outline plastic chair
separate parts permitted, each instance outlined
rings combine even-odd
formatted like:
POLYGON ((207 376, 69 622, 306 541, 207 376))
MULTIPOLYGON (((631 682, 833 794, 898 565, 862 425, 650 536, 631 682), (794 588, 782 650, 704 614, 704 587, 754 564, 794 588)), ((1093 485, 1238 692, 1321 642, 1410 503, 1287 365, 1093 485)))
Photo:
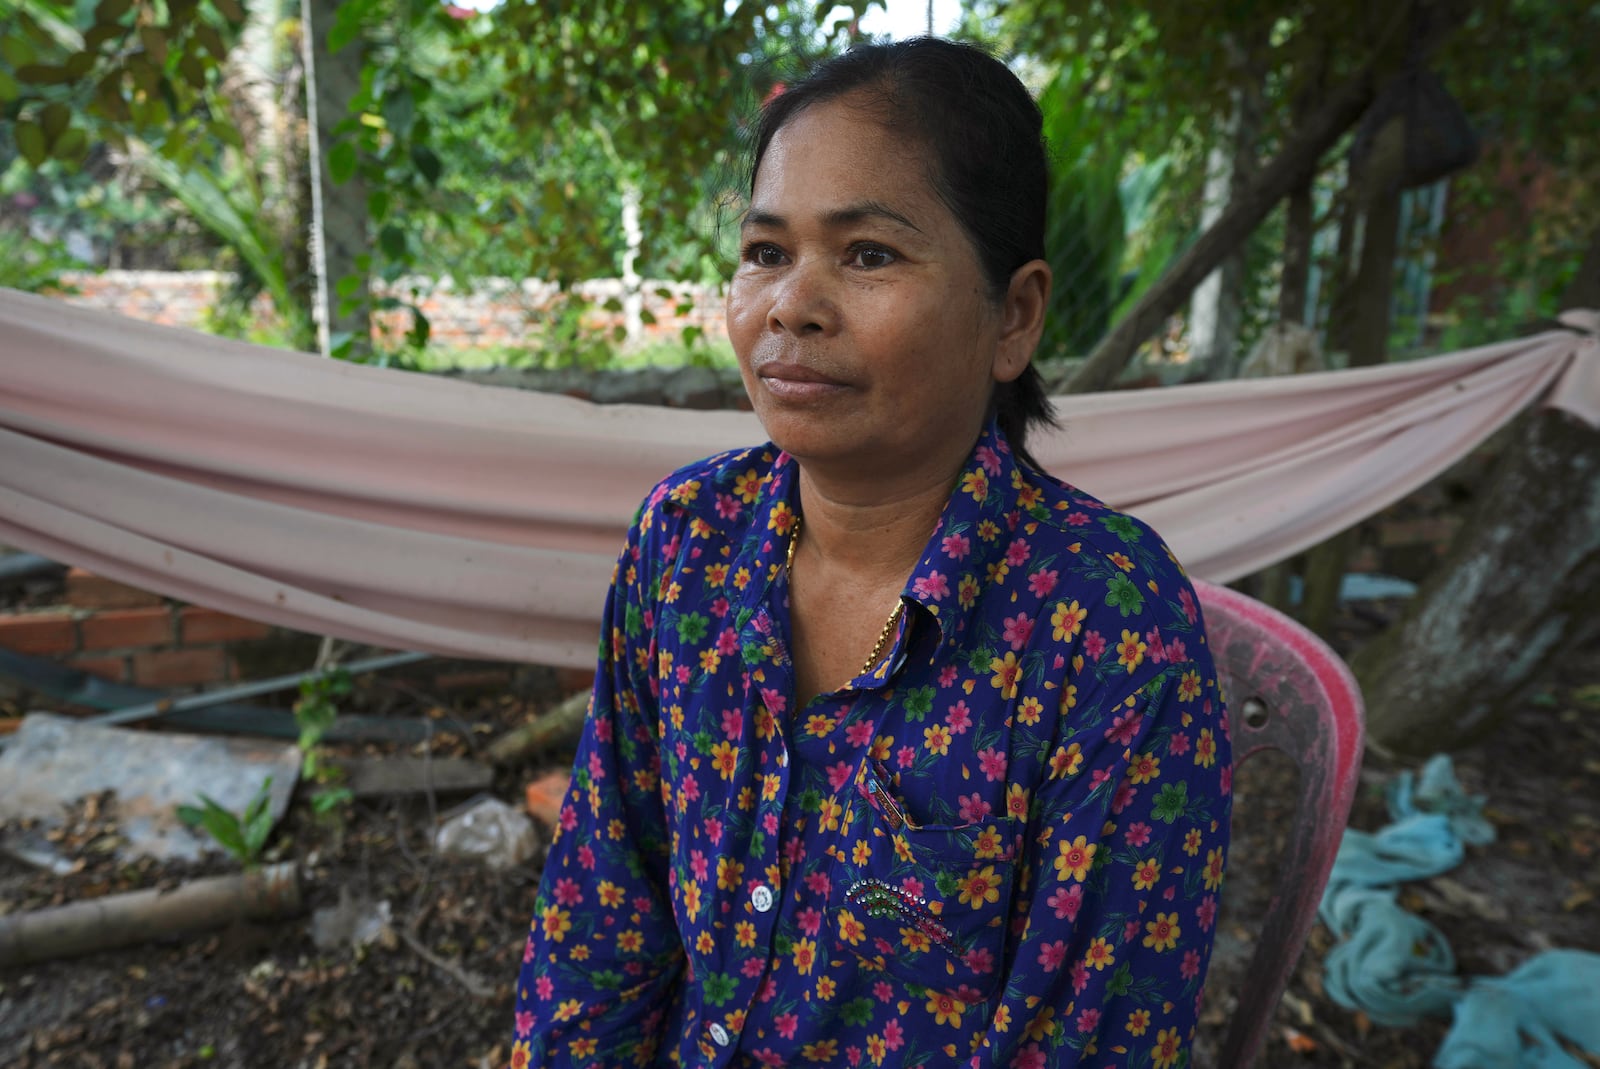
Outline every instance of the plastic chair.
POLYGON ((1363 704, 1355 679, 1342 659, 1311 631, 1261 602, 1231 589, 1195 580, 1210 645, 1226 699, 1236 768, 1253 754, 1269 747, 1287 754, 1298 766, 1300 779, 1295 823, 1283 853, 1277 881, 1219 1058, 1219 1069, 1246 1069, 1262 1048, 1270 1021, 1309 934, 1355 796, 1363 744, 1363 704))

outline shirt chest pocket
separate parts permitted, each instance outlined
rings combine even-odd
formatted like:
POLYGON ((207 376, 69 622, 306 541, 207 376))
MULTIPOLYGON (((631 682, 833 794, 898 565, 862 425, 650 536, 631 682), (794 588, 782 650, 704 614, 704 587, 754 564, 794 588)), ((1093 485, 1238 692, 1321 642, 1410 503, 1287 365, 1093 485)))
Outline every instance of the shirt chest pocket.
POLYGON ((835 951, 849 950, 870 969, 894 977, 913 989, 971 1004, 989 999, 999 981, 1012 895, 1014 865, 1011 851, 997 830, 983 826, 952 827, 920 824, 893 789, 882 767, 868 758, 847 794, 830 882, 827 922, 835 951))

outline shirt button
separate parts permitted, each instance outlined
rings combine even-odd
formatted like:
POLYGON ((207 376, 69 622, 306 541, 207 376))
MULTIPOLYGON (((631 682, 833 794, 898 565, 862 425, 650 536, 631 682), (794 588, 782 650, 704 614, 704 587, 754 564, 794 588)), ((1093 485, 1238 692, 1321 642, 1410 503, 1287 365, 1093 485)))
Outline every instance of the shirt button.
POLYGON ((709 1026, 709 1032, 713 1040, 717 1045, 725 1047, 729 1044, 731 1038, 728 1032, 724 1027, 717 1023, 714 1023, 709 1026))
POLYGON ((772 908, 774 900, 773 892, 768 886, 761 884, 754 888, 751 895, 751 900, 754 907, 759 913, 766 913, 772 908))

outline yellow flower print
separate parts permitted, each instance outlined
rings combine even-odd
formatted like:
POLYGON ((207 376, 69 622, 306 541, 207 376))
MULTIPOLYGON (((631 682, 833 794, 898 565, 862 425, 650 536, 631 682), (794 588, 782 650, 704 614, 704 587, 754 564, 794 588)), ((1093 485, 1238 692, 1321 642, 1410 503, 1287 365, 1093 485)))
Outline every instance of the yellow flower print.
POLYGON ((696 517, 690 521, 689 530, 691 539, 696 538, 705 539, 709 539, 714 532, 714 530, 709 523, 700 518, 696 517))
POLYGON ((701 650, 698 659, 702 670, 708 674, 715 673, 720 664, 721 655, 714 647, 701 650))
POLYGON ((626 893, 621 887, 607 880, 602 880, 597 888, 597 894, 601 904, 609 908, 615 908, 621 905, 625 899, 626 893))
POLYGON ((1152 1049, 1153 1069, 1170 1069, 1178 1060, 1181 1050, 1181 1042, 1177 1028, 1163 1029, 1158 1032, 1156 1047, 1152 1049))
POLYGON ((672 501, 680 505, 689 505, 696 499, 701 488, 701 483, 697 480, 691 480, 674 486, 670 492, 670 497, 672 501))
POLYGON ((1004 841, 997 827, 991 825, 976 836, 974 849, 975 855, 978 859, 983 860, 998 858, 1002 853, 1004 846, 1004 841))
POLYGON ((977 501, 981 503, 985 500, 988 494, 988 480, 986 474, 981 470, 975 470, 965 473, 962 478, 961 491, 969 494, 977 501))
POLYGON ((837 1056, 838 1041, 834 1039, 828 1039, 806 1044, 802 1048, 802 1056, 809 1061, 821 1063, 833 1064, 837 1056))
POLYGON ((986 904, 998 902, 1000 879, 995 873, 993 866, 986 866, 980 871, 974 868, 967 877, 958 883, 959 891, 958 901, 963 904, 970 904, 974 910, 980 909, 986 904))
POLYGON ((946 725, 936 724, 924 730, 925 746, 930 752, 939 755, 946 755, 952 738, 950 730, 946 725))
POLYGON ((977 533, 980 539, 987 542, 992 542, 1000 535, 1000 528, 994 521, 985 519, 980 522, 977 528, 977 533))
POLYGON ((577 1059, 588 1058, 594 1054, 598 1046, 598 1041, 590 1037, 581 1037, 569 1042, 569 1050, 572 1056, 577 1059))
POLYGON ((818 817, 819 827, 827 831, 836 831, 839 827, 839 820, 843 812, 843 807, 836 798, 830 797, 823 800, 818 817))
POLYGON ((870 860, 871 852, 871 846, 867 841, 862 840, 856 842, 852 850, 852 862, 859 867, 864 865, 870 860))
POLYGON ((707 586, 721 587, 725 583, 728 575, 729 565, 725 563, 714 563, 704 568, 707 586))
POLYGON ((887 1052, 887 1045, 882 1036, 875 1033, 867 1037, 866 1044, 868 1056, 874 1065, 883 1065, 887 1052))
POLYGON ((701 889, 698 883, 690 881, 679 885, 683 887, 682 898, 684 908, 692 920, 696 917, 701 907, 701 889))
POLYGON ((1131 1036, 1143 1036, 1150 1025, 1150 1012, 1146 1009, 1138 1009, 1129 1014, 1126 1029, 1131 1036))
POLYGON ((1197 856, 1203 840, 1203 833, 1197 828, 1192 828, 1186 833, 1183 848, 1185 854, 1191 857, 1197 856))
POLYGON ((1008 817, 1015 821, 1023 821, 1027 820, 1030 798, 1030 792, 1017 783, 1012 783, 1008 789, 1006 800, 1006 810, 1008 817))
POLYGON ((735 937, 740 947, 747 949, 754 946, 757 935, 757 931, 753 923, 746 921, 739 921, 735 927, 735 937))
POLYGON ((697 938, 695 943, 696 951, 701 954, 709 954, 715 946, 715 941, 709 931, 702 931, 697 938))
POLYGON ((756 499, 764 480, 756 468, 752 468, 743 474, 736 477, 734 489, 735 494, 746 504, 753 503, 756 499))
POLYGON ((936 993, 929 997, 925 1009, 935 1015, 935 1023, 940 1025, 948 1024, 959 1028, 961 1013, 967 1008, 964 1003, 943 993, 936 993))
POLYGON ((1016 696, 1021 675, 1021 666, 1013 652, 1008 651, 1003 658, 991 658, 990 669, 993 674, 990 682, 992 687, 999 689, 1002 697, 1008 700, 1016 696))
POLYGON ((803 975, 809 975, 816 960, 816 944, 813 940, 801 939, 795 943, 793 950, 793 962, 798 971, 803 975))
POLYGON ((1158 912, 1155 920, 1146 923, 1146 934, 1142 942, 1145 947, 1152 948, 1159 953, 1174 948, 1181 933, 1176 912, 1163 914, 1158 912))
POLYGON ((713 745, 711 753, 712 763, 724 780, 731 780, 735 772, 738 758, 738 751, 731 743, 724 741, 713 745))
POLYGON ((1060 854, 1053 862, 1060 881, 1072 880, 1081 882, 1085 879, 1094 859, 1097 849, 1097 844, 1088 844, 1086 836, 1080 835, 1070 843, 1064 841, 1059 844, 1060 854))
POLYGON ((664 584, 663 596, 663 600, 670 604, 676 602, 682 593, 682 586, 676 581, 664 584))
POLYGON ((1106 939, 1100 938, 1095 938, 1085 954, 1085 964, 1099 971, 1115 963, 1115 958, 1113 949, 1106 939))
POLYGON ((823 975, 817 980, 816 991, 819 999, 825 1001, 830 1000, 836 995, 837 984, 831 976, 823 975))
POLYGON ((927 952, 931 945, 929 937, 918 929, 902 926, 899 930, 903 945, 909 950, 915 953, 927 952))
POLYGON ((1081 633, 1082 625, 1087 616, 1087 610, 1083 609, 1076 600, 1069 602, 1058 602, 1051 618, 1052 628, 1052 638, 1056 641, 1064 641, 1081 633))
POLYGON ((1025 1029, 1025 1038, 1030 1042, 1041 1043, 1053 1036, 1057 1030, 1058 1026, 1054 1020, 1055 1010, 1052 1006, 1045 1006, 1027 1025, 1025 1029))
POLYGON ((1132 878, 1135 888, 1139 890, 1147 890, 1153 887, 1159 880, 1161 872, 1161 866, 1156 858, 1149 858, 1136 865, 1132 878))
POLYGON ((1061 715, 1067 715, 1077 704, 1077 685, 1069 683, 1063 688, 1059 704, 1058 710, 1061 715))
POLYGON ((1035 697, 1029 696, 1023 700, 1018 709, 1018 718, 1024 725, 1033 726, 1039 722, 1043 709, 1042 703, 1035 697))
POLYGON ((997 585, 1004 582, 1010 571, 1009 565, 1003 560, 996 562, 992 562, 987 565, 987 580, 992 585, 997 585))
POLYGON ((842 910, 839 916, 838 923, 838 930, 840 938, 853 946, 859 945, 865 939, 865 927, 849 910, 842 910))
POLYGON ((1224 873, 1223 851, 1220 847, 1208 850, 1206 863, 1203 870, 1203 878, 1206 889, 1215 892, 1221 885, 1224 873))
POLYGON ((578 999, 572 998, 561 1003, 555 1014, 555 1018, 559 1021, 569 1020, 577 1016, 581 1011, 581 1004, 578 999))
POLYGON ((785 502, 780 501, 775 504, 768 517, 767 527, 781 535, 787 535, 793 526, 795 519, 795 514, 785 502))
POLYGON ((570 913, 552 905, 544 910, 542 916, 542 923, 545 936, 553 942, 559 943, 563 941, 566 934, 571 931, 573 926, 570 917, 570 913))
POLYGON ((1195 745, 1194 763, 1208 769, 1215 763, 1217 747, 1214 736, 1210 728, 1202 728, 1195 745))
POLYGON ((1181 678, 1178 690, 1178 697, 1180 702, 1191 702, 1200 694, 1202 687, 1199 672, 1191 670, 1185 672, 1181 678))
POLYGON ((1135 784, 1146 784, 1160 776, 1160 761, 1154 754, 1146 752, 1138 755, 1130 764, 1127 774, 1128 778, 1135 784))
POLYGON ((869 752, 870 757, 881 762, 888 760, 894 746, 894 736, 880 735, 875 737, 869 752))
POLYGON ((975 602, 981 588, 976 578, 970 574, 962 576, 958 586, 958 602, 962 608, 970 608, 975 602))
POLYGON ((1107 558, 1116 566, 1124 572, 1128 572, 1132 570, 1134 566, 1134 562, 1124 554, 1119 552, 1115 552, 1107 555, 1107 558))
POLYGON ((1083 757, 1080 744, 1075 742, 1067 746, 1058 747, 1050 762, 1050 779, 1056 779, 1077 775, 1083 765, 1083 757))
POLYGON ((718 860, 717 870, 718 876, 718 887, 723 890, 731 891, 738 889, 741 882, 745 866, 742 862, 728 857, 723 857, 718 860))
POLYGON ((1133 672, 1143 660, 1147 647, 1137 631, 1123 630, 1121 634, 1121 641, 1117 644, 1118 663, 1123 664, 1129 673, 1133 672))
POLYGON ((742 590, 747 586, 751 579, 751 574, 748 569, 744 567, 740 567, 734 577, 734 584, 738 590, 742 590))

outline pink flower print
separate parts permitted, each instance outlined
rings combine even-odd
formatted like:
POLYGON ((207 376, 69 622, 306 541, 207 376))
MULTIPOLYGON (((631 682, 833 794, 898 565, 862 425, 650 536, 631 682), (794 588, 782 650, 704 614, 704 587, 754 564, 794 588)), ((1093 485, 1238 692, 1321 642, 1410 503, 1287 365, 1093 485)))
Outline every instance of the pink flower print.
POLYGON ((1138 848, 1146 845, 1149 841, 1152 829, 1149 825, 1143 822, 1135 822, 1127 828, 1124 835, 1125 842, 1129 847, 1138 848))
POLYGON ((1083 902, 1083 884, 1073 883, 1067 888, 1058 888, 1046 902, 1055 912, 1056 918, 1075 921, 1083 902))
POLYGON ((1200 968, 1200 953, 1198 949, 1189 949, 1185 953, 1180 966, 1180 974, 1184 980, 1191 980, 1198 975, 1200 968))
POLYGON ((718 493, 716 500, 716 510, 721 519, 732 520, 737 518, 742 510, 742 504, 730 494, 718 493))
POLYGON ((716 641, 716 648, 722 656, 731 656, 738 652, 739 645, 736 631, 731 627, 727 627, 720 632, 716 641))
POLYGON ((1091 774, 1091 789, 1097 789, 1111 777, 1111 770, 1103 768, 1095 768, 1091 774))
POLYGON ((1105 731, 1105 737, 1112 740, 1122 746, 1129 746, 1137 735, 1142 724, 1143 716, 1142 711, 1134 711, 1127 714, 1114 717, 1113 724, 1105 731))
POLYGON ((883 1034, 886 1047, 892 1051, 897 1050, 904 1044, 905 1034, 898 1018, 892 1018, 884 1025, 883 1034))
POLYGON ((1065 517, 1064 522, 1070 526, 1082 526, 1089 523, 1089 518, 1087 514, 1081 511, 1073 511, 1065 517))
POLYGON ((978 447, 975 451, 975 458, 990 476, 997 475, 1001 472, 1001 463, 994 450, 985 444, 978 447))
POLYGON ((1187 753, 1190 748, 1191 740, 1187 733, 1177 731, 1169 739, 1169 754, 1176 756, 1181 756, 1187 753))
POLYGON ((1131 941, 1139 935, 1141 928, 1141 923, 1139 919, 1135 918, 1125 922, 1122 942, 1126 943, 1131 941))
POLYGON ((560 821, 563 832, 570 832, 576 827, 577 821, 577 814, 570 802, 563 805, 560 815, 560 821))
POLYGON ((920 597, 927 597, 937 602, 948 596, 950 592, 948 577, 935 570, 924 576, 918 576, 913 585, 913 593, 920 597))
POLYGON ((1101 1011, 1097 1008, 1087 1008, 1080 1012, 1076 1020, 1077 1032, 1086 1033, 1094 1031, 1100 1022, 1101 1011))
POLYGON ((704 828, 708 839, 715 845, 720 845, 723 832, 722 822, 717 817, 707 817, 704 821, 704 828))
POLYGON ((1183 663, 1186 659, 1186 646, 1181 638, 1165 640, 1165 653, 1169 661, 1173 663, 1183 663))
POLYGON ((763 829, 769 835, 777 835, 779 828, 779 818, 777 813, 768 811, 763 817, 763 829))
POLYGON ((1232 766, 1228 766, 1221 769, 1220 778, 1220 793, 1225 796, 1231 795, 1231 784, 1233 771, 1232 766))
POLYGON ((963 823, 971 824, 983 821, 990 813, 993 807, 976 792, 970 795, 959 797, 959 815, 963 823))
POLYGON ((924 886, 921 880, 914 877, 906 877, 901 882, 901 889, 913 897, 921 897, 924 893, 924 886))
POLYGON ((741 710, 736 708, 722 710, 722 731, 725 738, 730 741, 737 741, 742 735, 743 716, 741 710))
POLYGON ((690 858, 690 867, 697 882, 704 882, 707 878, 709 867, 709 863, 703 852, 698 850, 692 850, 690 858))
MULTIPOLYGON (((527 964, 534 957, 534 941, 531 932, 525 941, 522 960, 523 964, 527 964)), ((548 983, 548 977, 540 977, 541 981, 548 983)), ((548 998, 548 994, 541 997, 548 998)))
POLYGON ((946 723, 952 733, 957 735, 964 734, 972 724, 970 711, 963 700, 956 703, 947 714, 946 723))
POLYGON ((1194 623, 1198 617, 1198 611, 1191 590, 1184 588, 1179 591, 1180 605, 1189 623, 1194 623))
POLYGON ((1058 582, 1059 575, 1057 570, 1047 570, 1041 569, 1032 573, 1029 578, 1028 584, 1030 591, 1034 596, 1042 598, 1051 594, 1058 582))
POLYGON ((1106 648, 1106 641, 1098 632, 1092 630, 1085 633, 1083 641, 1084 654, 1091 660, 1098 660, 1106 648))
POLYGON ((941 547, 945 555, 957 561, 965 559, 969 555, 971 547, 970 539, 966 535, 952 534, 944 537, 941 543, 941 547))
POLYGON ((1120 814, 1136 797, 1137 792, 1133 785, 1125 779, 1118 787, 1114 795, 1111 808, 1112 814, 1120 814))
POLYGON ((1010 1069, 1046 1069, 1047 1060, 1044 1052, 1038 1043, 1029 1043, 1016 1054, 1010 1064, 1010 1069))
MULTIPOLYGON (((852 769, 849 763, 845 761, 840 761, 826 768, 830 788, 837 793, 851 777, 852 769)), ((869 723, 868 728, 869 735, 871 727, 869 723)))
POLYGON ((830 893, 831 881, 827 873, 817 872, 805 876, 805 883, 807 888, 811 893, 825 897, 830 893))
POLYGON ((550 977, 546 976, 540 976, 536 982, 536 990, 540 998, 544 1000, 550 999, 554 993, 554 984, 550 977))
POLYGON ((583 899, 583 892, 576 882, 568 878, 563 878, 558 880, 554 889, 555 898, 560 905, 570 907, 581 903, 583 899))
POLYGON ((982 947, 975 947, 964 954, 962 958, 963 964, 972 971, 980 975, 986 975, 992 972, 995 967, 994 957, 991 951, 982 947))
POLYGON ((754 978, 759 977, 768 964, 762 959, 753 957, 745 961, 742 970, 743 974, 748 978, 754 978))
POLYGON ((578 848, 578 859, 581 867, 591 872, 595 867, 595 856, 591 847, 586 844, 578 848))
POLYGON ((885 981, 878 981, 873 988, 873 994, 880 1002, 887 1003, 893 999, 894 995, 894 987, 885 981))
POLYGON ((959 677, 959 671, 957 667, 953 665, 945 665, 940 671, 938 678, 938 683, 941 689, 946 689, 953 685, 959 677))
POLYGON ((900 747, 897 751, 896 756, 897 763, 900 768, 908 768, 914 763, 916 756, 916 749, 909 745, 900 747))
POLYGON ((1196 908, 1195 912, 1198 923, 1202 931, 1210 931, 1217 914, 1217 898, 1212 895, 1207 895, 1196 908))
POLYGON ((822 913, 813 907, 807 907, 798 914, 797 919, 799 925, 806 935, 814 937, 819 931, 822 923, 822 913))
POLYGON ((1144 636, 1147 647, 1147 655, 1153 664, 1163 663, 1167 655, 1159 628, 1153 628, 1144 636))
POLYGON ((980 768, 989 782, 1004 779, 1008 765, 1008 759, 1007 755, 990 746, 978 754, 980 768))
POLYGON ((793 1013, 786 1013, 778 1016, 774 1022, 777 1032, 785 1039, 793 1039, 798 1023, 798 1016, 793 1013))
POLYGON ((855 721, 847 726, 845 733, 847 741, 853 746, 864 746, 871 741, 873 730, 873 724, 868 720, 855 721))
POLYGON ((1040 965, 1048 972, 1056 972, 1066 960, 1067 947, 1064 941, 1057 940, 1052 942, 1045 943, 1040 949, 1037 960, 1040 965))
POLYGON ((1080 994, 1087 986, 1089 978, 1088 966, 1084 961, 1080 960, 1073 965, 1070 971, 1074 996, 1080 994))
POLYGON ((772 688, 762 688, 761 692, 763 705, 775 716, 779 716, 783 714, 787 706, 787 697, 781 692, 772 688))
POLYGON ((1012 541, 1007 548, 1005 556, 1007 564, 1014 568, 1019 568, 1031 557, 1031 549, 1026 540, 1018 537, 1012 541))
POLYGON ((1020 651, 1028 642, 1034 628, 1034 621, 1028 617, 1026 613, 1020 613, 1015 617, 1008 617, 1003 620, 1003 639, 1009 642, 1013 651, 1020 651))

